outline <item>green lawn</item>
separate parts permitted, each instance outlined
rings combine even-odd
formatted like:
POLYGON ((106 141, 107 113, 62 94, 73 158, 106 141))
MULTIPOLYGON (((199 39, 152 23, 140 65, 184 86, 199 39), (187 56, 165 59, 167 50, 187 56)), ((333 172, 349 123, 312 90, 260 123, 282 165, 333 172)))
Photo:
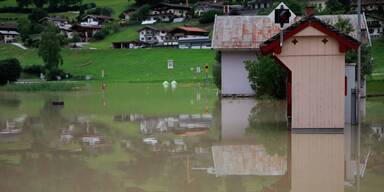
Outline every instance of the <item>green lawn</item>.
POLYGON ((384 79, 384 41, 382 40, 377 40, 373 42, 372 53, 373 58, 374 56, 374 70, 372 75, 373 79, 384 79))
POLYGON ((4 7, 17 6, 16 0, 3 0, 5 1, 0 1, 0 7, 4 7))
MULTIPOLYGON (((63 49, 62 54, 64 60, 63 69, 75 75, 91 75, 95 78, 99 78, 101 69, 105 69, 106 73, 106 80, 115 81, 129 81, 131 82, 175 80, 180 81, 192 81, 195 77, 195 73, 190 69, 197 66, 202 66, 207 63, 211 66, 214 62, 214 51, 210 50, 194 50, 167 48, 153 48, 151 49, 139 49, 131 50, 125 49, 117 50, 113 49, 93 50, 77 50, 63 49), (174 59, 174 70, 167 70, 167 64, 168 59, 174 59)), ((0 59, 10 58, 13 57, 18 58, 23 65, 42 64, 41 60, 37 55, 36 49, 22 50, 12 45, 0 45, 0 59)), ((196 77, 201 80, 204 79, 204 75, 200 74, 196 77)))
POLYGON ((120 15, 128 6, 134 3, 134 0, 83 0, 83 3, 97 3, 95 4, 99 7, 108 7, 113 9, 114 11, 114 16, 116 17, 120 15))
MULTIPOLYGON (((121 13, 130 5, 134 3, 134 0, 83 0, 83 3, 97 3, 95 4, 99 7, 108 7, 113 9, 114 11, 114 16, 117 17, 121 13)), ((0 1, 0 7, 15 6, 17 6, 16 0, 3 0, 5 1, 0 1)))

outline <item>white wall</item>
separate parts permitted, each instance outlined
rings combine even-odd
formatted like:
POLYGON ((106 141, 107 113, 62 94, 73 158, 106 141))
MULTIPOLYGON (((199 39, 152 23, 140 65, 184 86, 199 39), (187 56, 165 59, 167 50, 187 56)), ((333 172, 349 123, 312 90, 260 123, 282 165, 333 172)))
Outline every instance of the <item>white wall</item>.
POLYGON ((244 140, 246 133, 246 128, 249 127, 249 118, 251 111, 256 105, 256 100, 252 98, 242 99, 238 99, 222 98, 221 101, 221 140, 226 141, 240 140, 244 140))
POLYGON ((222 85, 222 94, 225 95, 233 94, 238 95, 253 95, 256 93, 252 89, 249 82, 248 77, 248 73, 245 67, 244 62, 248 60, 257 60, 256 52, 252 51, 222 51, 222 67, 221 71, 222 79, 221 81, 222 85))

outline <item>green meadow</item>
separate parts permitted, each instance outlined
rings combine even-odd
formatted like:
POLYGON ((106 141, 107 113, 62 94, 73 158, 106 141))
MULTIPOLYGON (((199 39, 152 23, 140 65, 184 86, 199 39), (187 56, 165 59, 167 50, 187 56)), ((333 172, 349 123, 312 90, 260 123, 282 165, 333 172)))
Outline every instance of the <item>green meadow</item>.
MULTIPOLYGON (((121 31, 109 35, 104 39, 100 41, 92 42, 91 42, 86 46, 89 47, 95 48, 99 49, 102 49, 111 48, 112 44, 112 42, 125 41, 135 41, 139 40, 139 35, 138 30, 139 30, 145 26, 142 25, 130 25, 126 27, 122 27, 121 31)), ((197 20, 190 20, 185 22, 179 23, 162 23, 154 24, 153 27, 170 30, 178 26, 183 26, 185 25, 194 26, 206 28, 211 28, 211 26, 204 25, 200 25, 197 20)))
POLYGON ((384 79, 384 40, 382 39, 378 39, 380 40, 373 41, 372 54, 374 61, 374 70, 372 76, 373 79, 384 79))
MULTIPOLYGON (((212 65, 215 61, 214 59, 215 51, 211 50, 187 50, 172 48, 150 48, 146 49, 119 49, 81 50, 63 49, 62 54, 64 61, 62 67, 65 71, 78 76, 84 76, 88 75, 93 77, 93 79, 100 79, 101 71, 105 69, 105 80, 110 81, 145 82, 155 82, 170 81, 174 80, 179 81, 193 81, 198 80, 200 81, 205 79, 205 73, 196 74, 193 69, 199 66, 202 67, 206 64, 212 65), (168 71, 167 64, 168 60, 174 60, 174 69, 168 71)), ((23 66, 38 64, 43 64, 42 60, 38 57, 36 49, 23 50, 12 45, 0 45, 0 59, 13 58, 19 59, 23 66)), ((211 72, 207 75, 211 79, 211 72)))
MULTIPOLYGON (((118 17, 128 6, 134 3, 134 0, 83 0, 83 3, 97 3, 95 4, 99 7, 108 7, 114 10, 114 17, 118 17)), ((4 1, 0 1, 0 7, 8 7, 17 6, 16 0, 2 0, 4 1)), ((3 14, 0 14, 0 18, 3 17, 3 14)), ((21 15, 25 15, 23 14, 18 14, 16 15, 13 16, 21 15)))

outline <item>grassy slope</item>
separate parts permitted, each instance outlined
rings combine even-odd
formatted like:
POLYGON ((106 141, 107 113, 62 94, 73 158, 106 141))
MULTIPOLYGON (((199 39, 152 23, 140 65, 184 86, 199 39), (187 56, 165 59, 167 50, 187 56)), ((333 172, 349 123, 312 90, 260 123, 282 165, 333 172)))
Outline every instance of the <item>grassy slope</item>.
POLYGON ((374 58, 374 68, 373 77, 376 78, 383 78, 384 76, 384 41, 382 40, 377 40, 373 42, 372 54, 374 58))
POLYGON ((134 3, 134 0, 83 0, 83 3, 96 3, 97 6, 102 7, 108 7, 113 9, 114 10, 114 14, 116 17, 120 15, 130 4, 134 3))
MULTIPOLYGON (((134 0, 83 0, 83 3, 96 3, 97 6, 102 7, 108 7, 113 9, 114 11, 114 16, 116 16, 116 17, 126 9, 130 4, 134 3, 134 0)), ((16 1, 17 0, 6 0, 4 1, 0 1, 0 7, 13 6, 17 6, 16 1)), ((0 16, 2 16, 1 14, 0 16)))
POLYGON ((0 1, 0 7, 15 6, 17 6, 16 0, 3 0, 5 1, 0 1))
POLYGON ((372 76, 369 80, 367 84, 367 92, 370 93, 384 93, 384 53, 383 55, 384 49, 384 41, 382 40, 374 40, 373 43, 372 51, 372 55, 374 59, 374 70, 372 74, 372 76))
MULTIPOLYGON (((139 38, 138 30, 142 28, 144 26, 142 25, 133 25, 125 28, 119 32, 117 33, 112 34, 106 37, 104 40, 96 42, 92 42, 87 46, 100 49, 101 48, 110 48, 112 44, 112 42, 121 41, 127 41, 138 40, 139 38)), ((181 26, 186 25, 196 26, 205 28, 209 28, 212 26, 207 26, 199 25, 198 21, 196 20, 191 20, 186 22, 180 23, 161 23, 153 25, 154 27, 161 28, 171 29, 177 26, 181 26)))
MULTIPOLYGON (((118 50, 109 49, 99 50, 77 50, 63 49, 62 55, 64 59, 63 69, 75 75, 91 75, 94 77, 99 77, 101 69, 106 69, 106 79, 116 81, 130 81, 134 82, 141 81, 153 81, 176 80, 180 81, 193 80, 195 74, 191 71, 191 67, 202 66, 206 63, 212 65, 214 62, 214 51, 210 50, 187 50, 167 48, 152 48, 154 49, 118 50), (175 68, 172 72, 166 68, 168 59, 173 59, 175 63, 175 68)), ((14 57, 19 59, 23 65, 42 64, 41 60, 37 55, 36 49, 30 49, 25 51, 11 45, 0 45, 0 59, 14 57)), ((203 76, 201 73, 198 78, 203 80, 203 76)))

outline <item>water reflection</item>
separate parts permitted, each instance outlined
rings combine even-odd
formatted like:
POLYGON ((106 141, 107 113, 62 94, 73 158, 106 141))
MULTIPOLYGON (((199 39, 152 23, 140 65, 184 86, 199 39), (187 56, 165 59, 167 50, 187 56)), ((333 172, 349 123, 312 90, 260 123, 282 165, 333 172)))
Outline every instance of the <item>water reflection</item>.
POLYGON ((38 93, 32 94, 0 93, 0 171, 0 191, 167 191, 269 191, 281 192, 290 191, 329 191, 333 192, 352 191, 379 191, 383 185, 380 181, 384 179, 383 132, 384 124, 368 114, 369 121, 362 129, 360 135, 355 127, 345 127, 345 134, 290 134, 285 116, 286 106, 285 101, 242 99, 223 99, 217 100, 216 91, 193 85, 180 85, 171 92, 164 91, 161 85, 115 85, 111 84, 102 96, 98 89, 74 93, 38 93), (52 106, 51 101, 60 97, 66 102, 64 107, 52 106), (136 90, 137 92, 128 95, 121 90, 136 90), (13 98, 17 98, 13 104, 4 104, 13 98), (101 98, 108 104, 104 105, 101 98))

